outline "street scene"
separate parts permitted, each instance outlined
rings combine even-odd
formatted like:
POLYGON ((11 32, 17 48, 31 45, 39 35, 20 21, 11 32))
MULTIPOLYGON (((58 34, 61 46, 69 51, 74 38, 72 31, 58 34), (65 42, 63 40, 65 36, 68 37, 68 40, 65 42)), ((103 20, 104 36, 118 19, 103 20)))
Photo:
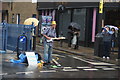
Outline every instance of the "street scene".
MULTIPOLYGON (((119 70, 120 66, 113 63, 106 62, 96 58, 90 58, 83 56, 74 55, 74 54, 56 51, 54 52, 53 53, 53 58, 57 62, 52 65, 58 65, 58 67, 54 66, 54 67, 50 65, 43 66, 42 68, 30 67, 25 64, 26 63, 16 64, 7 61, 10 57, 10 59, 16 57, 15 54, 3 54, 2 57, 3 61, 1 62, 3 63, 2 68, 2 74, 3 79, 6 78, 98 78, 102 79, 106 78, 110 79, 112 78, 117 80, 117 79, 119 80, 120 71, 119 70)), ((42 49, 39 50, 42 51, 42 49)))
POLYGON ((57 80, 59 79, 64 80, 68 79, 75 80, 73 79, 82 80, 120 80, 120 13, 120 0, 101 0, 94 2, 68 2, 64 1, 52 2, 41 2, 38 0, 33 0, 30 2, 26 2, 18 1, 20 2, 12 1, 13 2, 5 1, 0 1, 0 59, 0 79, 3 80, 51 80, 57 80))

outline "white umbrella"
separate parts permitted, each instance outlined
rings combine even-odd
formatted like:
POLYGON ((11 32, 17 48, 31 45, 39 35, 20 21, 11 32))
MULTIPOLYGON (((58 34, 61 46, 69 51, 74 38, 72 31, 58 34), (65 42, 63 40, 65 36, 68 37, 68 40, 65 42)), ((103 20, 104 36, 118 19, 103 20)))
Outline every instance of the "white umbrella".
POLYGON ((35 18, 29 18, 24 21, 24 25, 32 25, 33 23, 34 26, 38 26, 39 21, 35 18))
POLYGON ((111 25, 107 25, 104 27, 110 27, 110 29, 114 28, 116 30, 120 30, 115 26, 111 25))

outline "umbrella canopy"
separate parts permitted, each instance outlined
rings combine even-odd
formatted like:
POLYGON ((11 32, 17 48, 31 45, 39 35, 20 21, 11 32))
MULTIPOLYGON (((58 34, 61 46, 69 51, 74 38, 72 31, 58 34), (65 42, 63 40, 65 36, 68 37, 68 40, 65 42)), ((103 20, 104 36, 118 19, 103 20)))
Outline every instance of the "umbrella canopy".
POLYGON ((39 21, 35 18, 29 18, 24 21, 24 25, 32 25, 33 23, 34 26, 38 26, 39 21))
POLYGON ((69 26, 73 26, 71 27, 77 30, 80 30, 80 25, 74 22, 72 22, 72 24, 71 22, 69 26))
POLYGON ((116 26, 110 25, 105 25, 105 27, 110 27, 110 29, 114 28, 115 30, 119 30, 116 26))

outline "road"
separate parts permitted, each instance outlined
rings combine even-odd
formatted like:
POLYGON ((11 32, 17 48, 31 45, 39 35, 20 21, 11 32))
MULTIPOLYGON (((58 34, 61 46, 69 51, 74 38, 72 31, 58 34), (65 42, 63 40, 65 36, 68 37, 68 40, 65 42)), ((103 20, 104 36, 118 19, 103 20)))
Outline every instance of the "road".
POLYGON ((22 78, 80 78, 78 79, 85 78, 89 79, 94 78, 101 78, 117 79, 119 80, 120 78, 120 66, 114 64, 108 63, 91 58, 87 58, 83 56, 73 55, 69 53, 61 52, 57 52, 56 50, 53 54, 53 58, 57 64, 61 65, 61 67, 51 67, 50 65, 46 66, 45 66, 41 69, 34 67, 30 67, 25 64, 26 63, 18 64, 12 63, 7 60, 10 59, 14 59, 16 56, 16 54, 1 54, 0 55, 2 55, 2 71, 0 75, 3 79, 4 80, 4 78, 22 78))

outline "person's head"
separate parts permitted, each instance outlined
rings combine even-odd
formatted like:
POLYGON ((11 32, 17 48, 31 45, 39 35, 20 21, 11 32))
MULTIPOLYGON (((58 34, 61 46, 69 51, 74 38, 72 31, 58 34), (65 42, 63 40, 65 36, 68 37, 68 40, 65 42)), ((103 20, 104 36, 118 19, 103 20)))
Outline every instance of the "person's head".
POLYGON ((112 27, 111 31, 115 31, 114 27, 113 29, 112 27))
POLYGON ((72 30, 72 26, 68 26, 68 29, 72 30))
POLYGON ((56 28, 56 21, 52 21, 52 28, 56 28))

